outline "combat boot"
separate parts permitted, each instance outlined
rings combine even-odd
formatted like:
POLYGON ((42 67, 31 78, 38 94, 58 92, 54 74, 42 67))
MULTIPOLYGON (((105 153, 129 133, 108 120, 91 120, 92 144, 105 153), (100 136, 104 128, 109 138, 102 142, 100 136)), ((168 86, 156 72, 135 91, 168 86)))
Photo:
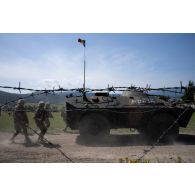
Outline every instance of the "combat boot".
POLYGON ((36 143, 41 143, 39 144, 44 143, 43 136, 44 135, 40 134, 36 143))
POLYGON ((11 144, 14 143, 15 143, 15 137, 13 136, 9 141, 11 144))
POLYGON ((15 138, 18 134, 18 132, 16 132, 16 134, 15 132, 10 140, 10 143, 15 143, 15 138))
POLYGON ((27 144, 31 144, 32 142, 30 138, 26 135, 25 136, 25 141, 27 144))

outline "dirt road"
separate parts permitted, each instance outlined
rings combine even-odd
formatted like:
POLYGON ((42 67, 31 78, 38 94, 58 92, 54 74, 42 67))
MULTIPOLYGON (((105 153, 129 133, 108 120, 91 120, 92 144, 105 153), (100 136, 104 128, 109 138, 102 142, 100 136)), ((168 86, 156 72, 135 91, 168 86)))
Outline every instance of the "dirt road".
MULTIPOLYGON (((24 135, 19 135, 16 139, 16 143, 12 144, 9 141, 12 134, 0 132, 0 162, 29 162, 33 163, 38 162, 70 162, 55 148, 58 148, 74 161, 79 163, 82 162, 119 162, 119 158, 123 158, 127 157, 130 159, 135 159, 142 155, 144 151, 151 147, 147 144, 139 134, 126 135, 120 134, 113 134, 105 140, 92 140, 85 141, 80 138, 79 134, 75 133, 50 133, 46 135, 46 138, 52 142, 54 146, 47 144, 43 145, 33 144, 24 144, 24 135)), ((178 138, 174 144, 170 144, 166 143, 156 146, 151 152, 146 155, 144 159, 150 160, 150 162, 195 162, 195 134, 189 134, 180 134, 178 138)), ((33 143, 37 140, 37 135, 31 135, 30 137, 33 143)))

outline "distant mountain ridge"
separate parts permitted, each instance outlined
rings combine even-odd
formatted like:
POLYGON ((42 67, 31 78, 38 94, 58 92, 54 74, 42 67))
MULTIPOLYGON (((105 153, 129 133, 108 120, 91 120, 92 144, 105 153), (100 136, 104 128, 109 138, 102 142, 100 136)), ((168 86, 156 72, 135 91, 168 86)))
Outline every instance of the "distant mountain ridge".
MULTIPOLYGON (((47 94, 47 97, 45 94, 37 95, 36 96, 36 92, 34 96, 35 97, 30 97, 26 99, 26 102, 31 103, 38 103, 40 101, 48 102, 52 104, 63 104, 65 100, 66 95, 70 94, 68 93, 70 92, 63 92, 61 93, 55 93, 54 95, 52 94, 47 94)), ((24 98, 30 95, 31 94, 21 94, 11 93, 3 91, 0 91, 0 104, 3 104, 7 102, 15 100, 19 98, 24 98)), ((37 94, 39 93, 38 91, 37 94)))
POLYGON ((170 90, 169 92, 167 91, 164 92, 160 90, 155 91, 157 90, 153 91, 149 91, 148 94, 155 95, 164 96, 176 99, 180 99, 184 94, 183 91, 181 94, 180 91, 175 91, 177 92, 176 94, 173 90, 172 93, 170 90))
MULTIPOLYGON (((37 103, 40 101, 48 102, 52 104, 64 104, 66 96, 71 94, 79 96, 82 95, 80 92, 60 92, 53 94, 51 93, 47 94, 47 96, 44 94, 39 95, 38 96, 39 92, 36 92, 34 96, 26 99, 26 102, 31 103, 37 103)), ((11 93, 3 91, 0 91, 0 104, 3 104, 7 102, 15 100, 19 98, 24 98, 30 95, 31 94, 21 94, 11 93)), ((161 91, 152 91, 147 94, 158 95, 163 95, 178 99, 179 98, 181 98, 182 94, 176 94, 172 92, 164 92, 164 93, 161 91)), ((90 96, 94 94, 93 93, 89 93, 86 95, 90 96)), ((117 95, 118 94, 113 94, 113 96, 117 95)))

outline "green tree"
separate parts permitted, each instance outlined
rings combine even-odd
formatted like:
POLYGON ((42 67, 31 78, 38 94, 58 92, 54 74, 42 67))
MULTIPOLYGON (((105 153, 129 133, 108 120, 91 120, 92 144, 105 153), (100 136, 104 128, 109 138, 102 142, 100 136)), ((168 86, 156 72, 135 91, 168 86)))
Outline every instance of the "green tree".
POLYGON ((188 88, 187 86, 184 93, 184 96, 181 98, 185 101, 192 102, 194 101, 194 97, 195 89, 194 82, 190 80, 188 84, 188 88))

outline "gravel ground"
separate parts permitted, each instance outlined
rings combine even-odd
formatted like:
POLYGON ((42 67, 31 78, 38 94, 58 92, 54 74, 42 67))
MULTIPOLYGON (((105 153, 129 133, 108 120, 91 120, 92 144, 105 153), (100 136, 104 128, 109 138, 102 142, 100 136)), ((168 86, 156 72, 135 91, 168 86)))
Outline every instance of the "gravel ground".
MULTIPOLYGON (((0 162, 9 163, 17 163, 21 162, 28 163, 41 163, 45 162, 49 163, 64 162, 71 162, 61 154, 57 149, 59 149, 75 162, 79 163, 86 162, 94 163, 103 162, 119 162, 119 158, 127 158, 131 160, 136 159, 143 154, 143 152, 152 146, 148 145, 142 136, 138 134, 111 134, 107 139, 103 140, 84 140, 76 133, 52 133, 46 134, 46 138, 51 141, 54 145, 52 146, 48 144, 35 144, 37 139, 37 135, 30 135, 30 139, 32 140, 32 144, 25 144, 23 135, 20 135, 16 138, 15 143, 10 143, 9 139, 11 138, 12 134, 5 132, 0 132, 0 162)), ((167 143, 163 143, 157 146, 144 157, 145 160, 149 160, 151 162, 195 162, 195 134, 191 133, 184 133, 180 134, 177 140, 173 144, 167 143)))

